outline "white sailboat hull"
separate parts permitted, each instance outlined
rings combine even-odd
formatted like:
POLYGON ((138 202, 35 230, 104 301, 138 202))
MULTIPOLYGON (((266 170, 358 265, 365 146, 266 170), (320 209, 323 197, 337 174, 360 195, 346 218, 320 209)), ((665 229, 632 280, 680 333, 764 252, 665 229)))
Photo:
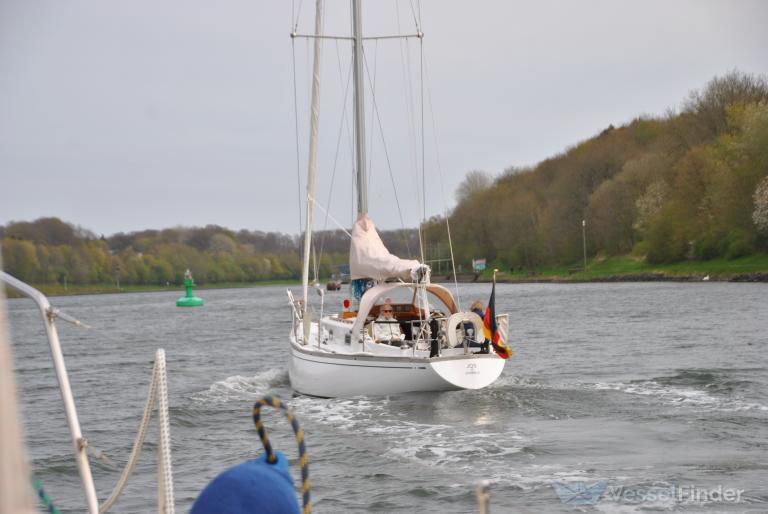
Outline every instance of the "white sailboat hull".
POLYGON ((289 371, 291 386, 297 393, 321 397, 375 396, 420 391, 442 391, 464 389, 478 389, 488 386, 498 378, 503 370, 505 361, 493 354, 473 354, 430 358, 382 357, 361 352, 357 354, 335 354, 310 349, 292 341, 289 371))

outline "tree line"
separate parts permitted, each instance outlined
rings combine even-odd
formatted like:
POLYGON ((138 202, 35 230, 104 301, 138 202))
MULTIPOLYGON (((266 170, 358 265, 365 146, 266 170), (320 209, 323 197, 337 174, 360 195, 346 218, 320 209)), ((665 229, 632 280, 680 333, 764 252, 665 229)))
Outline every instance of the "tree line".
MULTIPOLYGON (((768 83, 765 77, 735 72, 711 80, 702 90, 691 92, 678 112, 670 111, 659 117, 642 116, 621 127, 610 126, 597 135, 529 169, 510 168, 495 179, 480 170, 469 173, 457 192, 457 206, 448 214, 457 261, 468 263, 471 258, 484 257, 515 269, 534 269, 544 266, 569 265, 581 262, 584 240, 589 257, 633 254, 653 264, 720 258, 735 258, 768 250, 768 83)), ((431 218, 425 229, 429 241, 448 241, 444 217, 431 218)))
MULTIPOLYGON (((27 222, 12 222, 0 227, 3 262, 6 271, 24 281, 36 284, 73 284, 82 285, 116 283, 135 285, 164 285, 182 283, 185 269, 191 269, 198 284, 251 282, 298 279, 301 275, 301 248, 303 237, 281 233, 243 230, 237 231, 214 225, 203 227, 180 227, 115 234, 108 237, 99 236, 88 230, 53 217, 27 222)), ((348 261, 349 237, 342 231, 319 231, 314 234, 314 266, 319 277, 327 277, 338 270, 338 265, 348 261)), ((397 230, 381 232, 383 241, 394 251, 404 254, 418 246, 417 230, 397 230)))

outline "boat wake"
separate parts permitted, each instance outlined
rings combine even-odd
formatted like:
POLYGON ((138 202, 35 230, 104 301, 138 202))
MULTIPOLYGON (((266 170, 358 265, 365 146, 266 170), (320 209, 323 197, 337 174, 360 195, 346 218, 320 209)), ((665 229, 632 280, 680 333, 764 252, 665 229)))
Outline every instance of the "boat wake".
POLYGON ((384 454, 406 459, 428 467, 445 467, 458 472, 469 472, 476 467, 476 459, 485 463, 486 468, 497 468, 500 478, 509 468, 510 463, 509 456, 519 454, 525 450, 523 435, 511 433, 501 434, 489 432, 470 433, 462 431, 457 431, 455 427, 425 426, 401 427, 397 439, 401 446, 394 446, 384 454))
POLYGON ((288 385, 288 374, 286 369, 270 369, 249 377, 235 375, 213 383, 208 390, 199 392, 192 395, 192 401, 203 403, 223 403, 232 401, 247 400, 252 401, 265 394, 274 392, 275 388, 283 387, 288 385))
POLYGON ((614 390, 629 394, 653 398, 671 406, 689 407, 702 410, 730 412, 747 411, 768 411, 768 406, 744 399, 737 391, 743 388, 748 382, 744 381, 722 380, 708 373, 700 373, 688 371, 681 371, 678 375, 659 377, 648 380, 638 380, 625 383, 621 382, 611 383, 597 383, 592 386, 598 390, 614 390))
POLYGON ((679 370, 674 374, 645 379, 611 382, 549 382, 545 379, 533 376, 513 375, 504 376, 489 388, 489 390, 508 391, 543 390, 574 391, 615 391, 646 398, 650 401, 659 401, 668 406, 689 408, 708 411, 736 412, 745 411, 768 412, 768 406, 758 400, 748 398, 752 392, 759 390, 761 386, 739 375, 753 370, 726 370, 686 369, 679 370))
POLYGON ((378 441, 382 446, 380 455, 385 458, 426 467, 458 476, 472 472, 480 461, 488 468, 492 468, 500 478, 508 474, 511 456, 526 452, 527 437, 507 426, 502 433, 494 423, 485 424, 481 418, 472 423, 464 422, 451 423, 447 422, 426 423, 414 421, 408 413, 403 412, 401 403, 403 398, 393 401, 384 398, 370 399, 366 398, 321 400, 297 396, 291 401, 293 408, 301 418, 331 426, 340 438, 342 433, 363 437, 368 441, 378 441))
POLYGON ((489 386, 489 389, 507 389, 511 388, 544 389, 551 387, 547 382, 541 380, 536 377, 516 374, 503 374, 498 380, 489 386))
POLYGON ((385 398, 377 398, 369 399, 364 397, 348 399, 321 399, 304 396, 297 396, 291 400, 291 406, 300 416, 315 420, 323 424, 330 425, 341 431, 357 431, 363 428, 373 429, 381 426, 380 424, 385 422, 387 407, 390 401, 385 398))

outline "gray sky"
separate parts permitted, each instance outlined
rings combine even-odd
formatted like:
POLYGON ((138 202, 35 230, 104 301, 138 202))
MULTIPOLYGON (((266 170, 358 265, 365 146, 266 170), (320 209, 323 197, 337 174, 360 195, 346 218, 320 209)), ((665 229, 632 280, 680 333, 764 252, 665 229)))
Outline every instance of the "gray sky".
MULTIPOLYGON (((0 223, 54 215, 101 233, 213 223, 236 229, 298 232, 299 223, 291 39, 292 2, 273 0, 200 1, 4 0, 0 3, 0 223)), ((420 6, 428 77, 424 159, 427 171, 426 215, 438 214, 454 203, 454 191, 467 172, 478 168, 497 175, 508 167, 534 164, 612 125, 624 124, 640 114, 659 115, 679 105, 688 92, 733 69, 755 74, 768 74, 768 1, 485 1, 423 0, 420 6)), ((367 115, 371 176, 371 213, 380 227, 397 229, 401 224, 392 185, 395 181, 405 227, 416 226, 420 217, 420 181, 414 169, 421 161, 420 126, 410 122, 419 118, 418 42, 384 41, 366 44, 368 75, 375 84, 377 116, 367 115), (416 100, 409 116, 409 98, 416 100)), ((318 200, 344 225, 352 224, 350 129, 341 116, 349 65, 348 42, 327 42, 324 46, 318 200)), ((411 1, 364 2, 366 33, 379 34, 413 30, 411 1)), ((302 189, 306 169, 310 42, 295 41, 302 189)), ((349 25, 347 0, 326 0, 326 33, 346 35, 349 25)), ((315 2, 303 0, 298 32, 312 32, 315 2)), ((321 229, 325 223, 322 211, 315 212, 321 229)), ((365 93, 371 109, 371 85, 365 93)))

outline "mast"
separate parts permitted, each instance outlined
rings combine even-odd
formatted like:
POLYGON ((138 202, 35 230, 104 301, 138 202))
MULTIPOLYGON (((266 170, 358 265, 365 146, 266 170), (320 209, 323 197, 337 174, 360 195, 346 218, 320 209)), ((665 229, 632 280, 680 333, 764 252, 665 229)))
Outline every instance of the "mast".
POLYGON ((315 180, 317 160, 317 146, 319 111, 320 73, 322 42, 323 22, 323 0, 316 0, 316 7, 315 32, 314 49, 313 78, 311 100, 310 131, 310 137, 308 163, 307 194, 306 222, 304 244, 302 279, 304 309, 305 321, 308 305, 308 288, 312 227, 313 207, 315 192, 315 180))
POLYGON ((366 166, 365 133, 364 88, 363 65, 363 45, 361 11, 361 0, 352 0, 353 60, 354 64, 354 91, 355 135, 357 178, 357 197, 358 217, 368 212, 367 180, 366 166))

